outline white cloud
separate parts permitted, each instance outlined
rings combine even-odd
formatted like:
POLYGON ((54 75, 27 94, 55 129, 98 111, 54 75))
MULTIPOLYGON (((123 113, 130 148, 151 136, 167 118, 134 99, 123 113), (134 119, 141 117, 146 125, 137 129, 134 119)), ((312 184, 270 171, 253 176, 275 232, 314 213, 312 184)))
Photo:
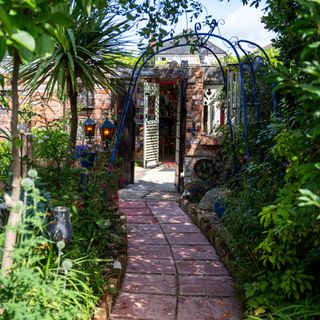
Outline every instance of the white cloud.
POLYGON ((239 6, 230 13, 225 17, 225 25, 221 26, 220 29, 222 36, 228 39, 236 35, 239 39, 243 39, 252 41, 262 46, 264 46, 270 43, 272 38, 275 37, 275 34, 264 29, 264 25, 261 21, 262 14, 261 9, 247 6, 239 6))

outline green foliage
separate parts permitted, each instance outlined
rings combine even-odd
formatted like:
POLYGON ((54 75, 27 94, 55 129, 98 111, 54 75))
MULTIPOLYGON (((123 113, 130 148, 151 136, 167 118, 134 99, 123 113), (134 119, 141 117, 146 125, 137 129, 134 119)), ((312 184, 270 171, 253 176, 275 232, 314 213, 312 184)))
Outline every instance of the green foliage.
POLYGON ((94 170, 90 172, 83 168, 71 168, 67 167, 55 168, 50 167, 44 168, 39 168, 41 179, 41 187, 50 192, 50 197, 49 206, 52 207, 61 205, 71 207, 71 219, 73 227, 73 234, 71 243, 67 246, 66 256, 74 261, 81 261, 81 268, 87 273, 86 280, 96 295, 101 296, 107 284, 104 276, 110 271, 113 259, 117 257, 121 251, 123 246, 123 236, 122 221, 119 216, 115 212, 117 204, 118 175, 116 171, 111 176, 106 172, 109 153, 103 153, 98 155, 95 163, 94 170), (86 174, 87 179, 80 182, 80 174, 86 174))
MULTIPOLYGON (((113 261, 121 252, 123 244, 123 237, 122 220, 115 212, 114 206, 117 193, 117 173, 111 176, 106 174, 108 154, 101 154, 95 165, 95 171, 90 173, 90 177, 85 189, 79 187, 79 176, 83 169, 63 167, 39 167, 39 177, 36 181, 42 191, 36 188, 34 180, 38 174, 33 170, 29 171, 29 177, 21 182, 24 189, 24 205, 22 225, 18 226, 18 240, 17 247, 14 253, 14 267, 10 277, 0 277, 2 285, 0 289, 0 304, 3 311, 1 319, 67 319, 89 319, 98 301, 108 286, 106 277, 112 270, 113 261), (67 246, 63 243, 54 244, 48 239, 47 232, 48 217, 46 210, 58 205, 63 205, 71 208, 71 218, 73 229, 71 242, 67 246), (45 202, 44 195, 49 202, 45 202)), ((5 233, 0 235, 0 246, 3 247, 5 233)))
POLYGON ((0 10, 0 61, 3 58, 7 50, 14 48, 18 51, 20 57, 23 62, 27 63, 33 60, 35 56, 42 57, 52 54, 54 45, 53 40, 50 34, 53 30, 56 23, 50 8, 53 7, 62 2, 62 0, 38 1, 37 3, 34 1, 21 1, 9 0, 1 3, 0 10))
MULTIPOLYGON (((2 312, 2 319, 88 319, 98 298, 93 293, 86 279, 88 275, 77 261, 71 262, 63 258, 63 246, 57 248, 58 256, 56 256, 54 245, 45 235, 47 221, 45 211, 39 210, 39 206, 43 200, 39 190, 35 187, 34 178, 29 177, 22 180, 24 191, 23 216, 22 222, 18 227, 18 241, 14 253, 14 265, 10 277, 0 275, 1 286, 0 291, 0 297, 2 312)), ((2 232, 0 242, 2 247, 4 234, 2 232)), ((32 176, 30 170, 28 175, 32 176)))
MULTIPOLYGON (((251 162, 239 161, 235 176, 229 183, 233 189, 233 196, 225 198, 226 211, 224 222, 230 233, 230 247, 236 257, 237 275, 236 273, 237 286, 245 306, 247 319, 318 319, 320 312, 319 270, 320 256, 320 222, 319 218, 320 180, 319 115, 320 91, 319 76, 320 72, 318 60, 319 52, 319 29, 320 1, 284 1, 268 0, 267 5, 269 10, 264 20, 268 28, 280 33, 274 43, 279 50, 278 63, 274 63, 271 75, 274 81, 280 112, 272 119, 266 112, 262 116, 262 127, 260 132, 255 131, 249 122, 249 141, 252 153, 251 162)), ((243 154, 243 145, 242 136, 237 133, 241 128, 235 128, 236 140, 234 145, 226 138, 224 150, 229 153, 236 147, 236 154, 241 158, 243 154)), ((233 160, 230 153, 228 161, 233 160)))
MULTIPOLYGON (((23 223, 18 228, 18 242, 14 254, 14 266, 10 277, 0 276, 1 285, 0 292, 1 319, 90 319, 98 301, 108 287, 107 276, 111 273, 114 259, 118 256, 121 249, 123 240, 122 221, 114 211, 113 202, 111 207, 111 200, 116 200, 117 190, 117 175, 110 176, 106 174, 108 154, 103 154, 98 157, 95 166, 95 171, 90 174, 91 178, 84 193, 79 186, 79 175, 83 169, 60 166, 65 157, 68 137, 58 123, 49 128, 35 128, 34 149, 36 159, 48 160, 45 167, 42 162, 39 168, 41 179, 36 180, 49 202, 45 203, 40 195, 40 191, 34 187, 34 174, 29 172, 30 178, 23 180, 25 205, 23 215, 23 223), (57 246, 48 239, 46 229, 48 221, 46 210, 57 205, 70 206, 72 215, 73 233, 72 239, 66 248, 57 246), (113 186, 112 190, 106 190, 106 186, 113 186)), ((0 235, 0 245, 3 249, 5 233, 0 235)))
MULTIPOLYGON (((128 23, 139 27, 138 32, 141 37, 142 38, 147 40, 154 39, 157 47, 168 33, 164 28, 164 26, 172 26, 170 32, 171 36, 174 33, 175 27, 178 22, 179 17, 186 16, 191 23, 195 17, 196 19, 202 11, 203 12, 203 6, 199 0, 177 0, 173 1, 161 0, 152 3, 148 0, 139 1, 135 0, 117 0, 111 3, 117 2, 120 5, 119 12, 126 16, 128 23), (140 24, 142 20, 144 24, 140 24)), ((144 47, 143 42, 140 42, 140 47, 144 47)), ((212 18, 209 15, 207 19, 212 18)))
POLYGON ((44 92, 46 96, 51 97, 55 94, 62 100, 65 96, 69 99, 71 112, 70 143, 71 150, 75 146, 78 122, 78 107, 77 98, 79 94, 79 82, 88 91, 93 92, 96 87, 114 89, 114 83, 110 77, 117 78, 117 73, 116 68, 127 66, 122 59, 123 56, 128 56, 124 49, 125 41, 123 33, 128 29, 125 21, 118 21, 114 12, 110 11, 108 7, 98 10, 92 10, 88 15, 83 11, 77 2, 67 2, 67 3, 51 10, 56 14, 68 15, 70 24, 66 25, 62 25, 58 26, 54 35, 55 43, 53 53, 45 58, 36 60, 22 70, 21 77, 26 83, 26 89, 31 93, 38 89, 40 85, 45 84, 44 92))
POLYGON ((2 140, 1 142, 0 140, 0 181, 5 182, 6 182, 7 178, 8 178, 11 161, 11 142, 10 142, 6 140, 2 140))
POLYGON ((81 79, 83 85, 90 91, 94 90, 95 85, 102 87, 111 87, 110 79, 110 75, 115 75, 115 67, 124 66, 121 58, 126 55, 124 50, 119 46, 124 45, 123 32, 126 30, 125 23, 116 21, 114 14, 107 10, 92 10, 88 16, 77 6, 70 3, 53 10, 58 14, 69 14, 70 24, 59 26, 55 35, 56 41, 53 54, 45 59, 34 61, 31 66, 22 72, 22 78, 29 81, 29 89, 35 90, 40 85, 45 82, 46 86, 45 92, 50 96, 57 90, 60 98, 73 92, 78 92, 78 84, 77 79, 81 79))
POLYGON ((62 164, 66 157, 68 147, 69 137, 67 133, 58 125, 46 128, 33 128, 32 132, 34 136, 33 142, 34 154, 34 158, 38 161, 44 161, 59 168, 62 164))

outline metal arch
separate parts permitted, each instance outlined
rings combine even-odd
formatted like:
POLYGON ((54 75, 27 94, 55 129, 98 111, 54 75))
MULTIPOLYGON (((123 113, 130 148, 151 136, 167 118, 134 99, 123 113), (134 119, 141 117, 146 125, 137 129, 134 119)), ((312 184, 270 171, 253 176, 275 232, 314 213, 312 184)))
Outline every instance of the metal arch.
POLYGON ((250 72, 253 84, 253 92, 254 102, 256 109, 257 126, 259 131, 260 131, 260 107, 259 100, 257 95, 256 78, 254 69, 252 63, 253 65, 253 62, 247 51, 243 49, 240 43, 239 44, 240 41, 239 40, 236 42, 239 48, 244 54, 246 57, 250 67, 250 72))
POLYGON ((195 34, 199 42, 200 47, 201 46, 204 46, 208 41, 210 37, 211 33, 212 34, 216 27, 218 27, 218 22, 215 20, 217 19, 213 19, 209 25, 211 28, 207 35, 203 35, 197 32, 201 30, 202 26, 199 22, 195 24, 195 34))
MULTIPOLYGON (((110 161, 111 165, 109 170, 112 170, 112 165, 114 162, 116 155, 121 136, 124 128, 125 120, 128 111, 132 104, 133 90, 134 92, 137 82, 138 78, 142 69, 150 59, 154 57, 157 53, 163 52, 175 47, 184 46, 188 46, 191 44, 181 44, 159 50, 149 55, 138 69, 138 66, 142 59, 147 55, 147 51, 142 54, 135 64, 132 72, 128 91, 126 97, 122 114, 116 137, 115 142, 110 161)), ((199 44, 192 44, 192 46, 197 47, 203 47, 210 37, 213 37, 221 40, 229 45, 232 49, 236 56, 238 63, 240 71, 240 75, 241 97, 244 119, 244 130, 246 146, 246 151, 247 159, 250 160, 250 150, 248 138, 247 111, 245 96, 244 83, 244 72, 243 65, 241 61, 240 57, 235 45, 233 44, 227 39, 219 35, 213 34, 213 29, 208 33, 201 33, 197 32, 197 38, 205 37, 201 39, 207 39, 206 41, 199 44)), ((188 33, 190 34, 183 35, 178 38, 187 37, 191 37, 195 35, 192 33, 188 33)), ((177 38, 171 37, 171 38, 164 40, 163 43, 174 40, 177 40, 177 38)), ((198 24, 198 31, 201 29, 198 24)))
MULTIPOLYGON (((125 122, 125 117, 128 111, 132 104, 132 97, 140 74, 144 66, 156 55, 162 52, 172 49, 172 48, 189 46, 193 47, 197 47, 199 45, 191 44, 177 44, 157 51, 157 52, 153 53, 147 57, 137 71, 138 66, 141 61, 148 52, 143 53, 136 63, 132 72, 128 91, 125 99, 124 106, 122 110, 120 122, 115 142, 115 146, 113 150, 111 159, 111 163, 113 163, 116 155, 118 145, 119 145, 121 135, 124 128, 125 122)), ((217 60, 223 77, 224 83, 226 83, 226 78, 224 72, 223 67, 220 60, 216 54, 209 48, 204 45, 199 47, 203 48, 211 52, 217 60)), ((171 41, 175 38, 171 38, 162 42, 166 42, 171 41)), ((189 34, 185 36, 193 35, 194 34, 189 34)))
MULTIPOLYGON (((196 44, 183 44, 179 45, 175 45, 158 51, 150 55, 146 59, 140 67, 136 75, 137 67, 143 58, 147 53, 146 51, 139 59, 136 63, 132 72, 128 91, 125 99, 124 108, 122 109, 121 118, 118 130, 118 132, 122 133, 125 122, 125 116, 131 105, 132 101, 133 92, 135 88, 140 72, 150 59, 152 59, 155 55, 164 51, 169 50, 176 47, 191 46, 196 47, 196 44)), ((212 53, 217 60, 222 74, 224 83, 226 83, 226 79, 220 59, 217 57, 216 53, 209 48, 205 46, 201 46, 212 53)), ((119 143, 120 135, 117 134, 115 145, 116 149, 114 147, 111 159, 111 163, 113 163, 116 155, 117 147, 119 143)), ((175 38, 171 38, 164 41, 165 42, 171 41, 175 38)))
MULTIPOLYGON (((270 66, 271 64, 271 62, 269 57, 266 52, 261 46, 254 42, 247 40, 242 40, 244 39, 238 41, 239 48, 240 47, 239 43, 246 43, 253 46, 258 48, 263 54, 267 61, 270 66)), ((274 90, 272 90, 273 106, 274 114, 277 115, 278 113, 276 94, 275 94, 274 90)), ((275 84, 273 82, 272 84, 272 88, 274 88, 275 84)))
MULTIPOLYGON (((139 58, 134 67, 131 76, 129 88, 128 93, 127 93, 123 110, 122 109, 121 120, 118 132, 122 133, 125 121, 125 117, 132 103, 132 98, 135 87, 140 73, 145 64, 153 57, 157 54, 175 47, 186 46, 190 44, 184 44, 182 45, 175 45, 158 51, 149 56, 142 65, 139 69, 136 76, 135 75, 138 66, 143 57, 147 55, 148 51, 144 52, 139 58)), ((195 26, 195 33, 200 44, 195 46, 204 47, 206 43, 216 27, 219 27, 219 23, 221 20, 216 21, 214 18, 210 24, 211 30, 206 34, 206 40, 205 37, 201 38, 201 34, 197 32, 201 30, 201 24, 196 22, 195 26)), ((226 80, 220 60, 217 56, 213 51, 208 49, 213 53, 219 64, 225 83, 226 83, 226 80)), ((116 154, 117 148, 114 148, 112 155, 111 162, 113 162, 115 158, 116 154)), ((173 37, 170 38, 165 40, 162 42, 165 43, 177 39, 173 37)), ((191 37, 195 35, 190 33, 186 35, 182 35, 178 38, 188 37, 189 36, 191 37)), ((119 143, 119 138, 117 133, 117 137, 115 143, 115 147, 117 147, 119 143)), ((223 23, 224 25, 224 21, 222 19, 223 23)))

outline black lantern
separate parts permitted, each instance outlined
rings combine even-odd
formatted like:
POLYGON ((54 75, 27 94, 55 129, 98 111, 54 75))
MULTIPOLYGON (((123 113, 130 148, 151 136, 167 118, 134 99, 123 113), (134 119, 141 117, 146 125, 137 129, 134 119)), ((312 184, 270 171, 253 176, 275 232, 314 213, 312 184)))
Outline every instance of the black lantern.
POLYGON ((89 138, 90 142, 93 136, 94 138, 95 132, 95 128, 96 124, 95 121, 90 118, 88 118, 84 121, 83 125, 84 125, 85 136, 89 138))
POLYGON ((102 124, 99 127, 102 141, 105 141, 107 147, 109 141, 112 139, 115 131, 115 128, 114 124, 109 121, 107 117, 102 124))

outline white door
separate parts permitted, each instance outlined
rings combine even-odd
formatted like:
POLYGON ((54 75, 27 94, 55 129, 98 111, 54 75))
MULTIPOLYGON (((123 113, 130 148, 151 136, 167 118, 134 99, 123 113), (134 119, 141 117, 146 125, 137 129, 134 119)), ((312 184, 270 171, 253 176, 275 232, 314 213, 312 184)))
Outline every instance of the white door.
POLYGON ((144 85, 144 138, 143 163, 145 168, 156 166, 159 164, 159 83, 151 83, 145 82, 144 85))

